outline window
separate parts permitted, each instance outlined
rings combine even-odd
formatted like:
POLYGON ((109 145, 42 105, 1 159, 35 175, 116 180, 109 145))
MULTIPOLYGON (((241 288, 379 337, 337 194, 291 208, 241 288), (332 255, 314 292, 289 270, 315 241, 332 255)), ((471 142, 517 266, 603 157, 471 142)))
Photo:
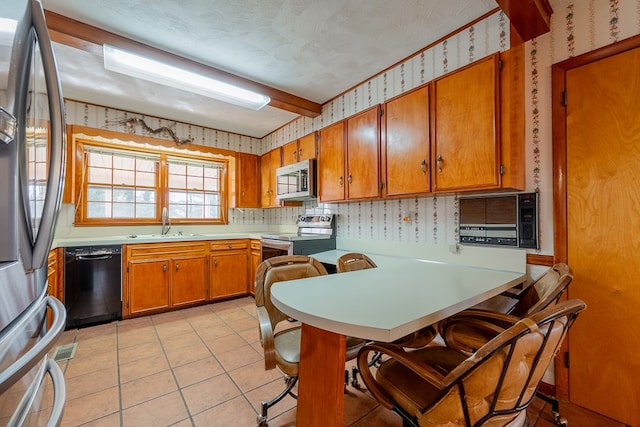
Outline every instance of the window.
POLYGON ((87 184, 86 193, 86 218, 91 219, 155 219, 156 215, 158 173, 160 161, 160 156, 148 156, 143 153, 128 153, 124 151, 105 150, 89 147, 86 151, 87 184))
POLYGON ((161 222, 162 207, 167 207, 173 224, 184 223, 226 223, 226 180, 227 160, 204 155, 200 152, 193 154, 187 151, 176 156, 176 150, 167 149, 172 153, 164 153, 162 148, 138 148, 122 149, 111 144, 83 141, 76 143, 76 159, 83 159, 76 169, 81 171, 81 179, 79 183, 76 217, 76 224, 87 225, 98 225, 157 224, 161 222))
POLYGON ((168 173, 168 185, 169 193, 168 202, 169 214, 172 219, 180 218, 199 219, 212 219, 220 217, 221 205, 221 185, 222 165, 211 162, 198 162, 170 157, 167 159, 168 173))

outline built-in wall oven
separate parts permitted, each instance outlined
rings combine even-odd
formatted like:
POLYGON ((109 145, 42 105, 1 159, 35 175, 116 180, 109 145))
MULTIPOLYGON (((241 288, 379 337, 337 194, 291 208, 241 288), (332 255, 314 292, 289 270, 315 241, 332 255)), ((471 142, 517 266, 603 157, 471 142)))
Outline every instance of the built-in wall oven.
POLYGON ((265 234, 261 236, 261 261, 277 256, 284 255, 308 255, 319 252, 336 249, 336 238, 335 217, 332 213, 324 215, 299 215, 297 222, 298 229, 296 233, 265 234))

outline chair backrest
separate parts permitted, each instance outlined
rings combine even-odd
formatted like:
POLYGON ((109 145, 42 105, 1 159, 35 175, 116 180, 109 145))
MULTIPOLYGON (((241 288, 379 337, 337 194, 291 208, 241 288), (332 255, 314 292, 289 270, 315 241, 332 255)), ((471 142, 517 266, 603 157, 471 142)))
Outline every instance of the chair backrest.
POLYGON ((526 317, 546 308, 550 305, 558 302, 564 292, 573 279, 570 269, 567 264, 561 263, 557 263, 530 286, 526 289, 518 302, 509 313, 510 314, 519 317, 526 317))
POLYGON ((347 253, 339 258, 337 262, 337 273, 346 272, 366 269, 371 268, 376 268, 377 266, 374 261, 367 256, 361 253, 347 253))
POLYGON ((444 389, 439 399, 419 415, 420 425, 438 426, 451 425, 451 420, 462 420, 466 426, 487 425, 504 425, 515 426, 523 425, 526 418, 526 408, 531 402, 542 378, 550 363, 559 350, 568 330, 578 315, 587 306, 580 300, 570 300, 552 306, 520 321, 487 343, 443 378, 444 389))
POLYGON ((275 307, 271 301, 271 286, 275 283, 290 280, 326 275, 327 271, 321 263, 315 259, 308 256, 300 255, 287 255, 270 258, 264 261, 259 265, 256 271, 255 284, 255 302, 257 307, 264 306, 268 312, 273 330, 278 323, 289 318, 288 316, 275 307))

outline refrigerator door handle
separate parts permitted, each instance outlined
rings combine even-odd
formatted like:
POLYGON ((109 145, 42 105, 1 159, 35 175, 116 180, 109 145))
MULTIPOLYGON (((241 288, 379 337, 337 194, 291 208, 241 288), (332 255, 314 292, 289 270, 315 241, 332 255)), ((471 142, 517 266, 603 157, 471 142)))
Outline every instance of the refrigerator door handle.
MULTIPOLYGON (((41 302, 35 305, 35 310, 31 310, 30 316, 24 316, 13 326, 12 331, 20 329, 22 325, 30 321, 33 315, 38 315, 39 308, 43 308, 43 302, 51 309, 53 314, 53 322, 51 327, 41 339, 13 363, 0 373, 0 395, 10 388, 37 364, 48 352, 64 329, 66 320, 65 309, 63 304, 58 300, 51 296, 46 296, 41 302)), ((11 332, 1 338, 6 338, 11 332)))
POLYGON ((59 426, 62 418, 66 397, 66 388, 63 374, 57 363, 45 356, 45 363, 43 363, 34 380, 29 387, 9 421, 8 425, 15 426, 22 426, 24 423, 38 394, 39 389, 42 385, 46 374, 50 375, 53 386, 53 402, 51 411, 45 427, 55 427, 59 426))
POLYGON ((57 215, 63 190, 65 158, 65 134, 64 105, 55 58, 41 3, 36 0, 31 0, 33 11, 33 24, 40 46, 46 85, 48 94, 48 101, 51 118, 51 138, 49 164, 48 181, 40 226, 34 243, 32 261, 30 266, 25 266, 27 270, 41 268, 47 265, 48 254, 53 240, 57 215))

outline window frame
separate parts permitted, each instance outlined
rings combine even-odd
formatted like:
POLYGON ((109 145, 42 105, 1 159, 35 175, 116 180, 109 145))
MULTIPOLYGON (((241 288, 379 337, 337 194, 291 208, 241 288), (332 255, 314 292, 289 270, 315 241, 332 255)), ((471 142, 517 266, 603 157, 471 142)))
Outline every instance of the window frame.
MULTIPOLYGON (((221 165, 220 187, 219 191, 220 199, 220 217, 215 219, 207 218, 171 218, 172 225, 223 225, 228 223, 229 188, 229 160, 225 155, 203 146, 193 146, 195 151, 184 148, 177 149, 166 144, 162 141, 156 146, 146 142, 127 141, 123 144, 89 138, 84 138, 74 135, 72 147, 74 152, 72 173, 74 177, 75 209, 74 226, 120 226, 143 225, 161 225, 162 207, 168 206, 169 194, 167 157, 183 159, 187 161, 208 162, 213 162, 221 165), (137 152, 143 155, 158 155, 159 159, 157 167, 155 218, 89 218, 87 209, 88 173, 86 151, 86 147, 111 151, 122 151, 137 152)), ((143 138, 147 140, 152 138, 143 138)))

